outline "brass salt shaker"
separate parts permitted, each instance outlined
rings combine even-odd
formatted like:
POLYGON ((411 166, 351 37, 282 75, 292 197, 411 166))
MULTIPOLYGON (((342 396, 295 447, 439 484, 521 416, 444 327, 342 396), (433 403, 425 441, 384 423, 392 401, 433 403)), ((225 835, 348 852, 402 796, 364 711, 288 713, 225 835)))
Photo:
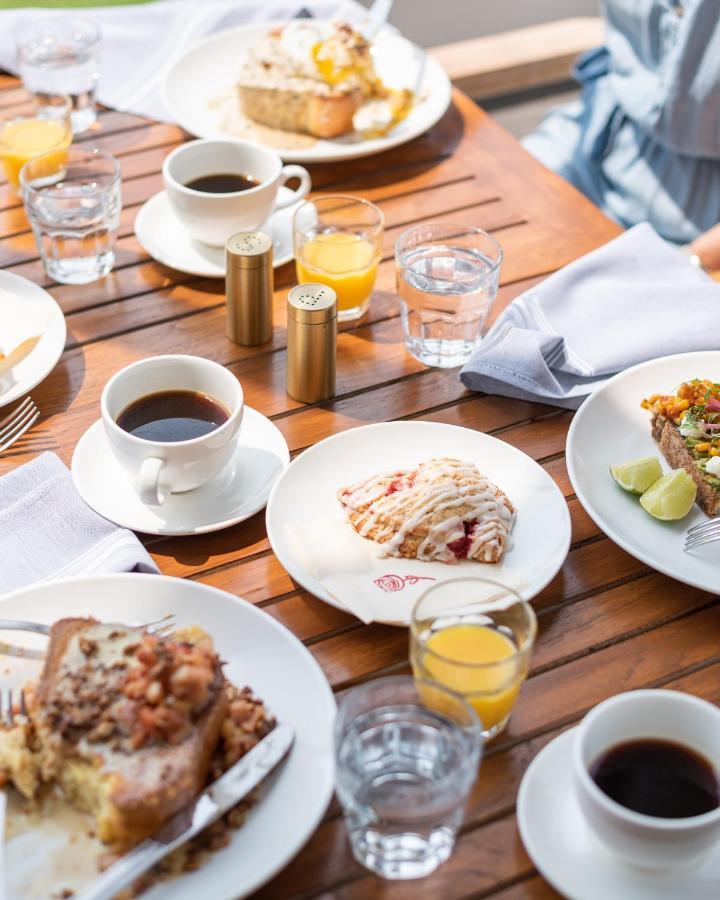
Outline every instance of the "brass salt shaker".
POLYGON ((262 231, 233 233, 226 241, 226 280, 227 334, 232 341, 245 347, 265 343, 271 339, 273 328, 273 267, 271 238, 262 231))
POLYGON ((287 308, 287 393, 294 399, 308 403, 316 402, 333 397, 335 390, 337 319, 337 298, 334 289, 321 284, 311 283, 296 286, 288 293, 287 308))

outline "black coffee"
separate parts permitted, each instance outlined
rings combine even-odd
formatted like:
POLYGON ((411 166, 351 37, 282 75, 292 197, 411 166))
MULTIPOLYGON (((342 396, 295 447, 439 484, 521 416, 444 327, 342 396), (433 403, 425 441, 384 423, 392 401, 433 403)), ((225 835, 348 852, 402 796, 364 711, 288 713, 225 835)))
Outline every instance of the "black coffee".
POLYGON ((202 393, 183 390, 172 390, 150 394, 140 398, 124 409, 117 418, 117 424, 124 430, 137 437, 152 441, 163 442, 176 442, 200 437, 216 429, 228 419, 229 413, 219 402, 202 393))
POLYGON ((229 193, 247 190, 257 186, 260 182, 248 175, 229 173, 219 173, 202 176, 187 182, 185 186, 193 190, 210 193, 229 193))
POLYGON ((591 777, 608 796, 628 809, 651 816, 666 818, 685 818, 705 813, 720 807, 720 785, 714 767, 702 755, 679 743, 657 739, 641 739, 618 744, 599 757, 590 768, 591 777))

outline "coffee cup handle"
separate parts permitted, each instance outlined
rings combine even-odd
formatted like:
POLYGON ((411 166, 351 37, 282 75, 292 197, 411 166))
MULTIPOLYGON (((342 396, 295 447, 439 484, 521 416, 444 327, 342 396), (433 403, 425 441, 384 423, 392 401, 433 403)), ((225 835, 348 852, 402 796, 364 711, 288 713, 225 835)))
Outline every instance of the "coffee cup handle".
POLYGON ((292 196, 288 197, 283 201, 277 200, 275 206, 276 210, 282 209, 294 204, 303 199, 309 192, 311 188, 311 177, 307 170, 301 166, 292 164, 283 166, 280 177, 280 184, 283 185, 292 178, 297 178, 301 181, 298 188, 292 192, 292 196))
POLYGON ((138 478, 138 491, 142 503, 151 506, 161 506, 167 499, 169 492, 166 485, 162 484, 160 477, 165 461, 159 458, 150 457, 145 459, 141 465, 138 478))

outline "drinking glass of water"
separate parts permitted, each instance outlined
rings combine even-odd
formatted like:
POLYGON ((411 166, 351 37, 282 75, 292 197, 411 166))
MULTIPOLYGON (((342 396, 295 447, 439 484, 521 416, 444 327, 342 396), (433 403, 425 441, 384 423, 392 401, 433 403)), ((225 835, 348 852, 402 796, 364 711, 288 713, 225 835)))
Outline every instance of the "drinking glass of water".
POLYGON ((498 289, 502 250, 495 238, 477 227, 456 224, 429 223, 413 227, 403 233, 396 242, 397 291, 401 302, 401 313, 406 346, 410 353, 426 365, 437 367, 453 367, 465 364, 480 339, 498 289))
POLYGON ((73 133, 77 134, 88 129, 96 120, 96 90, 99 74, 101 36, 98 26, 89 19, 81 17, 56 17, 51 16, 29 22, 19 29, 17 37, 17 53, 19 72, 26 89, 34 94, 37 104, 42 107, 44 95, 62 93, 69 95, 72 101, 71 117, 73 133))
POLYGON ((433 682, 406 676, 385 677, 351 690, 340 705, 336 722, 337 791, 343 807, 353 853, 360 863, 384 878, 401 879, 426 876, 450 856, 463 815, 465 801, 477 775, 482 741, 478 716, 461 696, 433 682))
POLYGON ((82 284, 92 282, 109 274, 115 262, 115 244, 121 207, 120 168, 117 159, 100 149, 82 149, 71 147, 61 152, 47 153, 26 163, 20 171, 20 181, 25 207, 46 272, 56 282, 70 284, 82 284))

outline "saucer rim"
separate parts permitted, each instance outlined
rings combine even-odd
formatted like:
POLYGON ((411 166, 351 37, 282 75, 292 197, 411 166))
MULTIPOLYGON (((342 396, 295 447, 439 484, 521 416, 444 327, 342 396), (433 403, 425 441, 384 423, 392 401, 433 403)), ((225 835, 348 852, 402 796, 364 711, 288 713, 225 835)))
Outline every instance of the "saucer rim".
MULTIPOLYGON (((258 417, 255 421, 259 424, 270 424, 284 444, 284 453, 278 457, 283 466, 268 489, 266 498, 251 510, 252 511, 197 527, 177 529, 159 527, 149 528, 144 525, 135 524, 121 516, 111 518, 96 508, 82 489, 77 473, 79 465, 76 460, 81 443, 94 439, 97 432, 102 432, 103 425, 101 417, 92 423, 81 436, 74 447, 70 468, 73 485, 84 502, 96 513, 119 527, 140 533, 166 537, 178 537, 212 533, 241 523, 260 512, 266 507, 268 498, 276 480, 288 466, 290 459, 289 448, 284 435, 270 419, 252 407, 244 405, 243 425, 248 412, 251 418, 258 417)), ((239 445, 235 454, 241 451, 243 446, 239 445)), ((105 464, 101 457, 101 466, 105 464)), ((128 483, 128 489, 132 489, 128 483)))
MULTIPOLYGON (((182 273, 204 278, 222 279, 226 278, 226 270, 219 271, 219 267, 200 271, 199 267, 191 267, 171 262, 167 256, 156 255, 143 239, 141 232, 144 228, 143 224, 150 214, 153 205, 159 206, 163 197, 167 198, 167 191, 162 189, 151 196, 142 204, 136 215, 134 226, 134 234, 140 245, 152 260, 162 265, 182 273)), ((283 256, 277 258, 273 257, 273 270, 278 269, 294 260, 294 253, 291 251, 283 256)), ((268 222, 279 212, 286 211, 282 210, 276 210, 272 213, 268 222)))

